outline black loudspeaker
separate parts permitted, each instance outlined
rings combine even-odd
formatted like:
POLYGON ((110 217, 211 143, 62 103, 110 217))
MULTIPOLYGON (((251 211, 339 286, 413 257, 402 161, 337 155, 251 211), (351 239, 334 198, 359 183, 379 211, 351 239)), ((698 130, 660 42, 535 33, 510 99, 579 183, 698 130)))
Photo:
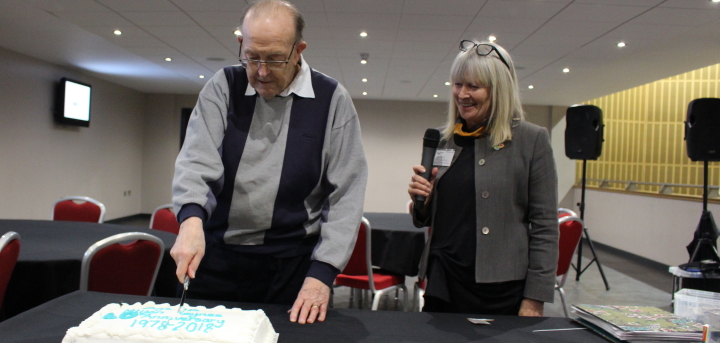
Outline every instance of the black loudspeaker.
POLYGON ((716 98, 701 98, 693 100, 689 103, 685 125, 685 137, 687 149, 687 154, 692 161, 720 161, 720 99, 716 98))
POLYGON ((603 139, 603 133, 604 127, 602 117, 602 111, 599 107, 592 105, 582 105, 568 108, 566 114, 565 147, 565 153, 567 157, 571 159, 588 160, 595 160, 601 155, 603 139))

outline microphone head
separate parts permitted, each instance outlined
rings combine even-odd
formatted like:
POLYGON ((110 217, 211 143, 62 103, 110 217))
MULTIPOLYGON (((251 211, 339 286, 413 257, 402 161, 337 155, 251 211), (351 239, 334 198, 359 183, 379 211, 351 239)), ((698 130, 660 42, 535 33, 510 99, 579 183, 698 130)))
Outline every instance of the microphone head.
POLYGON ((426 130, 423 140, 423 146, 425 147, 436 148, 439 144, 440 138, 440 134, 439 130, 430 128, 426 130))

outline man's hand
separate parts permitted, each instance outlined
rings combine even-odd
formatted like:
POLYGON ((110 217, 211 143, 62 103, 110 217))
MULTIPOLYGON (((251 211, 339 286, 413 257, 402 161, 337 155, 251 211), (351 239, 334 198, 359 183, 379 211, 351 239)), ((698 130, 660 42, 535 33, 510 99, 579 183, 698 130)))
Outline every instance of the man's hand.
POLYGON ((170 252, 177 265, 176 275, 181 284, 183 283, 186 273, 191 278, 195 278, 195 274, 200 262, 204 255, 205 249, 205 244, 202 220, 197 217, 190 217, 183 221, 180 227, 178 236, 170 252))
POLYGON ((543 316, 543 310, 544 302, 527 298, 523 298, 520 309, 518 315, 521 316, 535 317, 539 317, 543 316))
POLYGON ((328 286, 319 280, 311 277, 307 277, 290 312, 290 321, 302 324, 309 323, 313 323, 316 319, 323 322, 325 319, 329 301, 330 290, 328 286))

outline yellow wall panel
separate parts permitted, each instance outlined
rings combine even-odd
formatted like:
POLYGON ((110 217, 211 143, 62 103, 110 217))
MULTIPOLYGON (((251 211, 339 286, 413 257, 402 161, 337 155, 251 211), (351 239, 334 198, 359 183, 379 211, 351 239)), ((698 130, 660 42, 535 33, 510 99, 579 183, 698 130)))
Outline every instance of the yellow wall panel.
MULTIPOLYGON (((660 183, 669 184, 703 185, 703 162, 691 162, 687 155, 684 137, 684 122, 688 104, 694 99, 706 97, 720 98, 720 63, 707 67, 685 73, 585 102, 600 107, 603 111, 603 118, 605 126, 605 138, 601 157, 596 161, 587 161, 587 179, 660 183)), ((720 181, 720 167, 718 162, 710 162, 709 167, 709 185, 717 185, 720 181)), ((680 187, 673 187, 673 195, 702 196, 702 188, 680 187)), ((639 185, 638 190, 646 192, 658 192, 661 187, 652 185, 639 185)), ((582 161, 578 161, 576 177, 578 184, 582 176, 582 161)), ((610 183, 613 188, 624 189, 626 183, 610 183)), ((589 186, 598 186, 600 182, 588 181, 589 186)))

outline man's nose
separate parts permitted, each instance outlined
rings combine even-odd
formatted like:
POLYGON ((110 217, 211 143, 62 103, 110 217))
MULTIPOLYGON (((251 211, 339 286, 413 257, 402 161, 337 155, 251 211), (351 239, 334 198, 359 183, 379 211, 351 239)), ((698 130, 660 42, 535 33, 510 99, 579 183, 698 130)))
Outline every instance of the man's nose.
POLYGON ((269 68, 266 63, 259 63, 258 70, 258 74, 261 76, 266 76, 271 72, 269 68))

